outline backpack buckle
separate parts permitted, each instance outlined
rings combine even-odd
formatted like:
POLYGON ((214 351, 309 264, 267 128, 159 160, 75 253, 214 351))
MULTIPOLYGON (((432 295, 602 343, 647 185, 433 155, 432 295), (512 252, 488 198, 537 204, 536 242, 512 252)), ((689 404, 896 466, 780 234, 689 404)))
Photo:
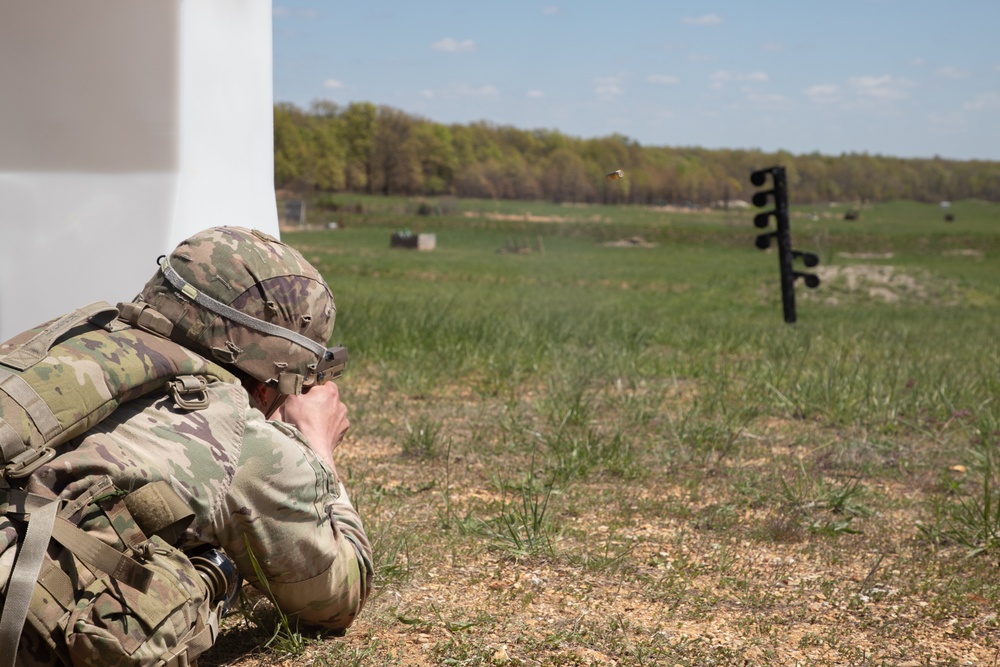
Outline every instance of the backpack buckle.
POLYGON ((167 382, 167 388, 177 407, 186 410, 199 410, 207 408, 209 404, 206 381, 201 377, 186 375, 167 382))
POLYGON ((55 458, 57 452, 51 447, 46 446, 39 448, 29 448, 12 458, 3 468, 4 473, 3 476, 12 479, 19 479, 27 477, 33 473, 36 469, 55 458))

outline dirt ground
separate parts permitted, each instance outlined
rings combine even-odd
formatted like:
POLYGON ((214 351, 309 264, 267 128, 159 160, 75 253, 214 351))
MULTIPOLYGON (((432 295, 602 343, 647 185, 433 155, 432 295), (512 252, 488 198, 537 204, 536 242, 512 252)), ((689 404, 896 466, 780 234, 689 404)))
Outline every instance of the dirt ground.
MULTIPOLYGON (((498 501, 501 493, 487 483, 492 456, 469 451, 448 454, 453 477, 445 495, 439 473, 444 461, 408 459, 391 437, 349 440, 339 452, 341 471, 366 471, 354 482, 363 515, 367 503, 375 548, 391 544, 393 574, 380 580, 364 614, 345 637, 312 640, 302 654, 292 657, 252 647, 260 638, 245 621, 231 620, 221 642, 201 667, 283 665, 846 665, 1000 665, 1000 624, 997 606, 968 583, 1000 574, 996 558, 967 559, 959 550, 933 549, 917 539, 912 526, 920 519, 910 502, 926 480, 886 483, 877 489, 883 510, 865 518, 857 530, 812 530, 768 502, 751 502, 736 510, 726 497, 737 472, 709 462, 701 471, 665 469, 656 482, 633 485, 618 479, 596 479, 567 488, 553 503, 554 539, 551 553, 515 554, 441 519, 447 509, 482 507, 498 501), (372 508, 374 488, 382 501, 372 508)), ((793 443, 776 423, 774 431, 744 435, 759 457, 744 459, 739 466, 764 474, 778 461, 818 455, 793 443)))
MULTIPOLYGON (((956 457, 970 445, 965 411, 876 433, 800 417, 760 417, 728 432, 712 420, 682 424, 687 434, 675 434, 698 394, 694 383, 650 397, 650 387, 616 385, 599 394, 608 398, 570 435, 600 463, 574 470, 576 450, 542 454, 538 443, 551 436, 537 406, 549 398, 540 386, 513 397, 478 393, 466 386, 437 388, 412 395, 375 382, 362 384, 363 372, 352 375, 348 400, 358 415, 355 428, 336 454, 339 471, 364 519, 375 550, 377 577, 366 609, 344 638, 305 636, 298 648, 271 636, 237 614, 228 620, 218 645, 201 661, 201 667, 286 665, 703 666, 1000 666, 1000 559, 995 550, 971 556, 968 548, 933 538, 934 500, 976 491, 973 472, 956 457), (625 408, 635 413, 626 433, 634 448, 621 455, 607 431, 625 408)), ((808 298, 946 305, 959 288, 926 272, 873 263, 886 257, 850 257, 862 263, 820 267, 825 290, 808 298)))

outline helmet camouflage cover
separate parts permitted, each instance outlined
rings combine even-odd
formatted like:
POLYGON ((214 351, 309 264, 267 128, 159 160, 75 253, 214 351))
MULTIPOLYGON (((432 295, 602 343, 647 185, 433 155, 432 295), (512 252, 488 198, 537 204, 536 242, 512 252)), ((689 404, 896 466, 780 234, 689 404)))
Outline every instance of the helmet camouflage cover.
POLYGON ((235 227, 219 227, 205 230, 180 243, 172 253, 160 260, 160 269, 135 300, 143 302, 173 323, 170 339, 220 362, 235 367, 249 376, 278 388, 282 394, 298 394, 304 386, 316 381, 318 365, 322 362, 334 325, 336 311, 333 296, 322 276, 299 252, 263 232, 235 227))

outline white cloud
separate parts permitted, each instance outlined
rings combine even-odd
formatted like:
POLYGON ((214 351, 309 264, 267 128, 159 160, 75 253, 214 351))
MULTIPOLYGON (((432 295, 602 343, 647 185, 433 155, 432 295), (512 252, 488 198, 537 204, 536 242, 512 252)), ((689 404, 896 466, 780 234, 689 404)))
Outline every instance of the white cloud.
POLYGON ((334 89, 339 89, 343 88, 345 84, 338 80, 330 78, 326 80, 323 85, 325 88, 334 89))
POLYGON ((542 98, 544 97, 544 93, 539 90, 531 90, 526 93, 527 97, 535 99, 542 98))
POLYGON ((735 72, 727 70, 721 70, 712 74, 710 78, 715 81, 721 81, 725 82, 732 81, 741 81, 764 82, 769 81, 769 76, 763 72, 757 71, 746 73, 735 72))
POLYGON ((895 78, 889 75, 871 76, 852 77, 848 79, 847 84, 858 98, 871 101, 888 102, 904 99, 909 96, 908 89, 914 86, 913 82, 895 78))
POLYGON ((925 59, 922 57, 914 57, 909 63, 914 66, 921 67, 927 64, 925 59))
POLYGON ((680 78, 673 75, 660 75, 654 74, 648 76, 646 80, 650 83, 659 84, 676 84, 680 82, 680 78))
POLYGON ((986 92, 977 95, 975 99, 963 105, 963 109, 967 111, 996 111, 1000 110, 1000 93, 994 92, 986 92))
POLYGON ((895 103, 910 97, 910 88, 915 87, 915 83, 905 79, 895 78, 889 75, 850 77, 844 84, 826 83, 810 86, 803 91, 805 95, 813 104, 834 107, 844 111, 864 110, 884 113, 888 112, 895 113, 895 103))
POLYGON ((623 94, 623 90, 621 87, 621 78, 612 76, 610 77, 601 77, 594 79, 595 88, 594 91, 602 100, 610 100, 623 94))
POLYGON ((465 97, 494 98, 499 95, 499 91, 495 85, 486 85, 475 87, 462 84, 452 88, 450 92, 457 96, 465 97))
POLYGON ((1000 64, 998 64, 994 66, 994 70, 998 72, 1000 72, 1000 64))
POLYGON ((272 15, 276 17, 280 17, 289 16, 290 12, 289 8, 284 6, 274 6, 272 10, 272 15))
POLYGON ((735 72, 727 70, 720 70, 710 75, 711 87, 714 90, 721 90, 725 84, 733 82, 747 82, 760 83, 769 81, 769 77, 765 72, 757 71, 747 73, 735 72))
POLYGON ((467 91, 467 94, 478 97, 495 97, 499 95, 499 91, 497 87, 492 85, 486 85, 476 88, 472 88, 467 91))
POLYGON ((789 99, 781 94, 764 93, 748 88, 744 89, 745 98, 754 108, 763 110, 774 111, 787 110, 790 106, 789 99))
POLYGON ((785 51, 787 47, 784 43, 778 42, 766 42, 761 45, 761 50, 768 52, 781 52, 785 51))
POLYGON ((939 68, 934 72, 939 76, 951 79, 964 79, 969 77, 970 73, 966 71, 953 67, 948 66, 939 68))
POLYGON ((838 104, 842 98, 840 85, 834 84, 819 84, 809 87, 804 91, 807 98, 814 103, 819 105, 838 104))
POLYGON ((477 46, 474 40, 468 39, 460 41, 449 37, 440 40, 432 44, 431 48, 436 51, 449 52, 473 52, 477 50, 477 46))
POLYGON ((549 6, 542 9, 543 15, 557 15, 562 13, 561 7, 556 6, 549 6))
POLYGON ((682 23, 686 25, 711 26, 719 25, 724 22, 724 18, 718 14, 713 13, 695 17, 685 17, 681 19, 682 23))
POLYGON ((426 99, 436 99, 455 100, 459 98, 469 98, 492 99, 499 97, 500 93, 499 89, 493 85, 474 86, 466 84, 458 84, 434 90, 432 89, 425 89, 420 92, 420 96, 426 99))

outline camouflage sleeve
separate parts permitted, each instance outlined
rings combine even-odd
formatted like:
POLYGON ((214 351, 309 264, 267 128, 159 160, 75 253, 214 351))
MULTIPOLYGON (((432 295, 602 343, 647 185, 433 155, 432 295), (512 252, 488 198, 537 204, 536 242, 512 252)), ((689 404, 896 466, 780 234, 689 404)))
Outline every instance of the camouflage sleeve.
POLYGON ((345 489, 328 467, 319 460, 294 428, 279 422, 267 422, 259 412, 251 410, 248 415, 239 462, 227 499, 228 521, 219 535, 223 547, 236 562, 245 579, 274 599, 284 612, 298 615, 300 621, 333 629, 346 629, 361 610, 370 591, 373 571, 372 552, 359 515, 352 505, 345 489), (262 572, 264 581, 259 581, 255 574, 254 561, 262 572))

